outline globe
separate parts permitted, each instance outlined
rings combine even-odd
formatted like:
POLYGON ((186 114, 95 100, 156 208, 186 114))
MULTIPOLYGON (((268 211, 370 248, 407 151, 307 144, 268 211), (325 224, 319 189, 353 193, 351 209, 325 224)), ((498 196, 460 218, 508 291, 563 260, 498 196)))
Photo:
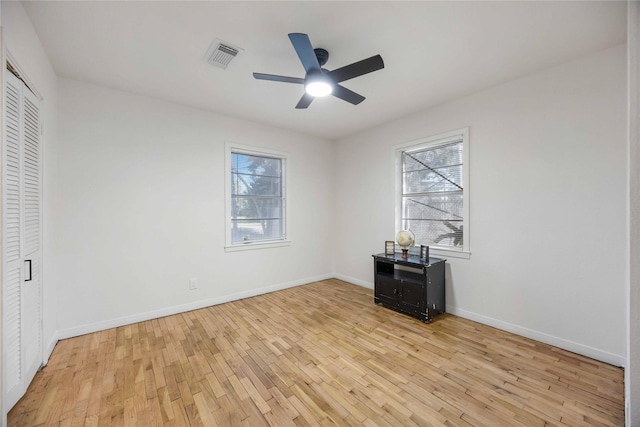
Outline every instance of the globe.
POLYGON ((400 230, 396 236, 396 240, 399 246, 400 246, 404 249, 406 249, 414 244, 415 240, 415 236, 413 232, 409 230, 400 230))

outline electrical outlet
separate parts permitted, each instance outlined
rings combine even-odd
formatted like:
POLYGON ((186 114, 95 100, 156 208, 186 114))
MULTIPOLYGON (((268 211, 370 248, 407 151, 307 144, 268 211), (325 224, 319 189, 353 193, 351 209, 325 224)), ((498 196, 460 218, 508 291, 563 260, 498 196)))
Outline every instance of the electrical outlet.
POLYGON ((190 278, 189 281, 189 289, 192 290, 198 289, 198 279, 196 278, 190 278))

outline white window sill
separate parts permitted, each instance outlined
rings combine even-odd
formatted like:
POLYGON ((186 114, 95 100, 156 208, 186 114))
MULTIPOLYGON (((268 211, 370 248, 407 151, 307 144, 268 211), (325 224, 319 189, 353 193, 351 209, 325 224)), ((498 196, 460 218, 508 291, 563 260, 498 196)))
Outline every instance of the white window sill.
POLYGON ((232 252, 252 250, 265 249, 272 248, 290 246, 292 241, 286 240, 282 241, 258 242, 246 243, 242 243, 231 245, 224 246, 225 252, 232 252))
POLYGON ((430 247, 429 250, 429 255, 431 256, 449 258, 470 259, 471 253, 467 251, 461 251, 430 247))

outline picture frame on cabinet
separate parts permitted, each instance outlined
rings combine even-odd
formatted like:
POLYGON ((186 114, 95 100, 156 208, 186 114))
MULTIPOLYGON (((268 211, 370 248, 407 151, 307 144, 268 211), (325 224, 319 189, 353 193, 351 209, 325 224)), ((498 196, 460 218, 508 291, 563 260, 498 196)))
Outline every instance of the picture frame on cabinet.
POLYGON ((389 256, 395 254, 395 242, 393 241, 385 241, 385 255, 389 256))
POLYGON ((429 258, 429 246, 423 245, 421 245, 420 248, 420 258, 423 259, 428 260, 429 258))

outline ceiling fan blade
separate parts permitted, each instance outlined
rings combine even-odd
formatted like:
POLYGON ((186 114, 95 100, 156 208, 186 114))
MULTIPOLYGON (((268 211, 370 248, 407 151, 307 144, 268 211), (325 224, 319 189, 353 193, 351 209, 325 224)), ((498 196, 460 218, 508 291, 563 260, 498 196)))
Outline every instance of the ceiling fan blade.
POLYGON ((252 73, 255 79, 275 81, 281 82, 301 84, 304 84, 305 80, 304 78, 289 77, 285 76, 267 74, 259 73, 252 73))
POLYGON ((306 109, 310 104, 313 101, 314 97, 305 92, 304 94, 299 101, 295 108, 298 109, 306 109))
POLYGON ((384 68, 384 63, 380 55, 376 55, 371 57, 349 65, 334 70, 328 73, 336 83, 344 81, 384 68))
POLYGON ((332 95, 333 95, 339 98, 352 104, 356 105, 360 103, 365 100, 365 97, 350 90, 338 84, 336 84, 333 90, 332 95))
POLYGON ((292 33, 288 35, 293 46, 298 56, 301 61, 306 72, 312 71, 320 71, 321 68, 319 64, 309 38, 307 34, 297 33, 292 33))

